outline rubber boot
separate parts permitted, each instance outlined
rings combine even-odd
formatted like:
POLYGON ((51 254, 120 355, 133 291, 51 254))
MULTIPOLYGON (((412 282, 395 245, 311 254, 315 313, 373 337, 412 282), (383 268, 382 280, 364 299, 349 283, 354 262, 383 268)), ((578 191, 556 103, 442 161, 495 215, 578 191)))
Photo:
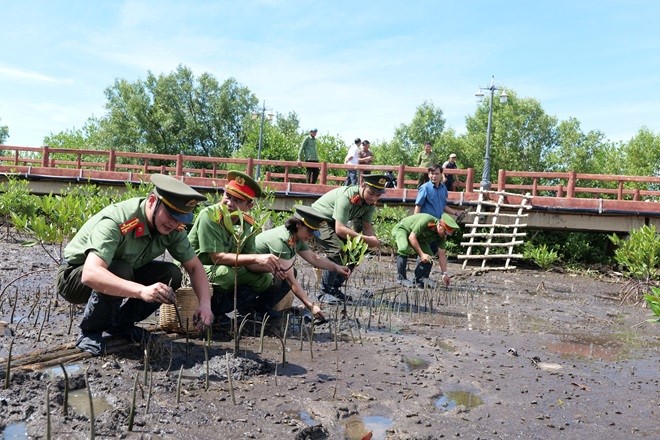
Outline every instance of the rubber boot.
POLYGON ((327 293, 332 294, 335 288, 335 284, 337 275, 337 273, 332 271, 327 270, 323 270, 322 276, 321 287, 321 295, 327 293))
POLYGON ((432 268, 432 263, 423 263, 419 262, 415 269, 415 284, 422 287, 424 286, 424 280, 429 278, 430 273, 432 268))
POLYGON ((397 275, 397 283, 405 287, 413 287, 414 283, 407 279, 407 264, 408 258, 406 257, 397 255, 396 259, 397 275))
POLYGON ((408 258, 406 257, 397 255, 396 259, 397 275, 397 281, 399 282, 407 279, 407 262, 408 258))

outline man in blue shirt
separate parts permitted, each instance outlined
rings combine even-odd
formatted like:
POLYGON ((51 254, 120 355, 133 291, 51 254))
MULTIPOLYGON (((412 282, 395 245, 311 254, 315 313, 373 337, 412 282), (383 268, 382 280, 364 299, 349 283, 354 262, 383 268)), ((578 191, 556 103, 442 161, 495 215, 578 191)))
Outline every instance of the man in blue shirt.
MULTIPOLYGON (((414 209, 414 214, 424 213, 429 214, 437 218, 442 218, 443 213, 447 213, 456 216, 456 221, 461 222, 466 212, 447 206, 448 191, 446 187, 442 182, 443 174, 443 167, 438 163, 431 165, 428 169, 429 181, 423 184, 419 188, 414 209)), ((438 248, 438 242, 434 241, 430 243, 432 252, 437 254, 438 248)))

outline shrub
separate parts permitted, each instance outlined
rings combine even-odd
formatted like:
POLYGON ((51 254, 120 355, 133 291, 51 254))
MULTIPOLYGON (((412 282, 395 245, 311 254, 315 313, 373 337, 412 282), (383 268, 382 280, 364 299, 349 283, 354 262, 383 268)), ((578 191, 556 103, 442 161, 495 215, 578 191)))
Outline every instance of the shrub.
POLYGON ((544 244, 543 245, 535 247, 531 245, 526 246, 523 252, 523 256, 527 259, 531 259, 536 264, 543 270, 547 270, 560 259, 555 249, 549 248, 544 244))

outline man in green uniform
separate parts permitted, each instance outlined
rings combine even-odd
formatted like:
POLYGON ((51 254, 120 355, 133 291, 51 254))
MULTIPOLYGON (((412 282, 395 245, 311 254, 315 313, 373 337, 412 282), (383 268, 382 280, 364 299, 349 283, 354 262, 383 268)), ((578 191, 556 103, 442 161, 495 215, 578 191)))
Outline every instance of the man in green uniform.
POLYGON ((184 266, 200 303, 197 312, 200 328, 211 324, 213 320, 208 282, 203 266, 191 247, 185 232, 185 225, 192 222, 194 207, 206 198, 179 180, 169 176, 155 174, 150 177, 155 188, 147 198, 134 198, 106 207, 87 221, 66 247, 63 256, 64 262, 59 268, 56 280, 56 291, 70 302, 87 305, 80 325, 81 333, 75 346, 94 355, 102 355, 105 345, 103 332, 133 340, 137 342, 148 338, 148 333, 134 324, 150 316, 162 303, 172 303, 175 299, 174 292, 182 283, 182 271, 175 263, 153 260, 167 251, 184 266))
POLYGON ((296 255, 299 255, 314 267, 338 273, 345 277, 350 275, 349 267, 341 266, 316 253, 309 248, 307 242, 318 233, 319 228, 326 225, 331 219, 325 217, 310 207, 302 205, 297 205, 293 216, 286 221, 284 225, 260 233, 256 238, 256 252, 278 256, 281 271, 286 274, 286 279, 293 293, 288 293, 280 307, 282 310, 290 308, 294 294, 309 309, 313 316, 320 319, 324 318, 320 308, 311 302, 307 294, 296 279, 296 272, 293 267, 296 255))
POLYGON ((235 270, 237 274, 238 298, 237 310, 239 314, 245 314, 255 310, 261 312, 268 312, 277 304, 290 288, 285 282, 274 282, 273 274, 277 274, 283 280, 284 274, 279 273, 279 261, 276 256, 267 254, 257 254, 255 248, 255 232, 253 228, 254 221, 247 213, 253 206, 254 198, 261 196, 261 188, 249 175, 238 171, 230 171, 222 200, 217 204, 204 208, 197 216, 188 237, 206 272, 213 285, 212 311, 219 316, 234 310, 234 298, 235 270), (229 212, 241 214, 232 217, 233 230, 228 230, 223 219, 221 205, 226 205, 229 212), (243 243, 240 251, 234 234, 242 222, 243 230, 240 239, 243 243))
POLYGON ((438 255, 444 285, 450 285, 450 277, 447 272, 447 260, 445 251, 446 237, 459 227, 453 218, 447 214, 443 214, 441 220, 429 214, 420 213, 406 217, 395 225, 392 230, 397 246, 397 255, 396 259, 397 269, 397 282, 406 287, 435 287, 435 282, 429 278, 432 266, 431 259, 432 252, 430 246, 430 242, 437 242, 439 236, 438 255), (413 282, 407 279, 407 259, 414 252, 420 258, 415 269, 415 278, 413 282))
MULTIPOLYGON (((430 167, 438 162, 438 158, 435 152, 432 151, 432 147, 430 142, 426 142, 422 151, 418 154, 416 162, 416 167, 422 167, 426 169, 430 167)), ((419 174, 418 187, 425 183, 429 181, 428 175, 425 171, 419 174)))
MULTIPOLYGON (((299 150, 297 159, 299 166, 301 162, 319 162, 316 144, 316 137, 318 130, 315 128, 309 131, 309 136, 303 141, 299 150)), ((306 183, 316 184, 318 177, 320 171, 318 167, 308 167, 306 170, 306 183)))
MULTIPOLYGON (((380 246, 380 242, 375 235, 372 223, 375 210, 375 205, 384 192, 388 178, 384 175, 375 174, 364 176, 361 186, 350 186, 337 188, 328 192, 311 205, 321 215, 333 219, 328 224, 319 228, 318 242, 324 248, 327 258, 337 264, 341 264, 341 250, 346 238, 361 235, 368 246, 374 248, 380 246), (347 226, 352 220, 353 228, 347 226)), ((339 290, 345 279, 344 275, 324 269, 322 280, 321 293, 319 300, 330 304, 334 304, 351 300, 346 296, 339 290)))

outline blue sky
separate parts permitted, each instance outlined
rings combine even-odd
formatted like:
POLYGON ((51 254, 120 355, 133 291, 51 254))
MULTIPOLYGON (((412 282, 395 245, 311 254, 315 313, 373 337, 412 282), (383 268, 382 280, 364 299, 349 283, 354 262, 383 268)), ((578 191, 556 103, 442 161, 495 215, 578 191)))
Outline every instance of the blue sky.
POLYGON ((134 82, 148 74, 171 73, 180 63, 191 68, 197 76, 207 71, 221 81, 233 76, 275 112, 297 112, 303 129, 317 127, 321 134, 337 135, 348 142, 357 136, 375 141, 392 138, 396 126, 410 121, 417 106, 427 99, 443 110, 447 125, 459 133, 465 132, 465 117, 475 112, 477 86, 487 86, 493 74, 497 83, 514 90, 519 96, 538 99, 546 112, 562 120, 573 116, 581 122, 583 131, 599 130, 612 140, 629 140, 643 126, 660 133, 660 1, 478 1, 300 1, 292 0, 234 1, 188 0, 128 1, 0 0, 0 125, 9 126, 9 145, 40 146, 45 135, 82 126, 88 117, 104 115, 105 90, 117 77, 134 82))

